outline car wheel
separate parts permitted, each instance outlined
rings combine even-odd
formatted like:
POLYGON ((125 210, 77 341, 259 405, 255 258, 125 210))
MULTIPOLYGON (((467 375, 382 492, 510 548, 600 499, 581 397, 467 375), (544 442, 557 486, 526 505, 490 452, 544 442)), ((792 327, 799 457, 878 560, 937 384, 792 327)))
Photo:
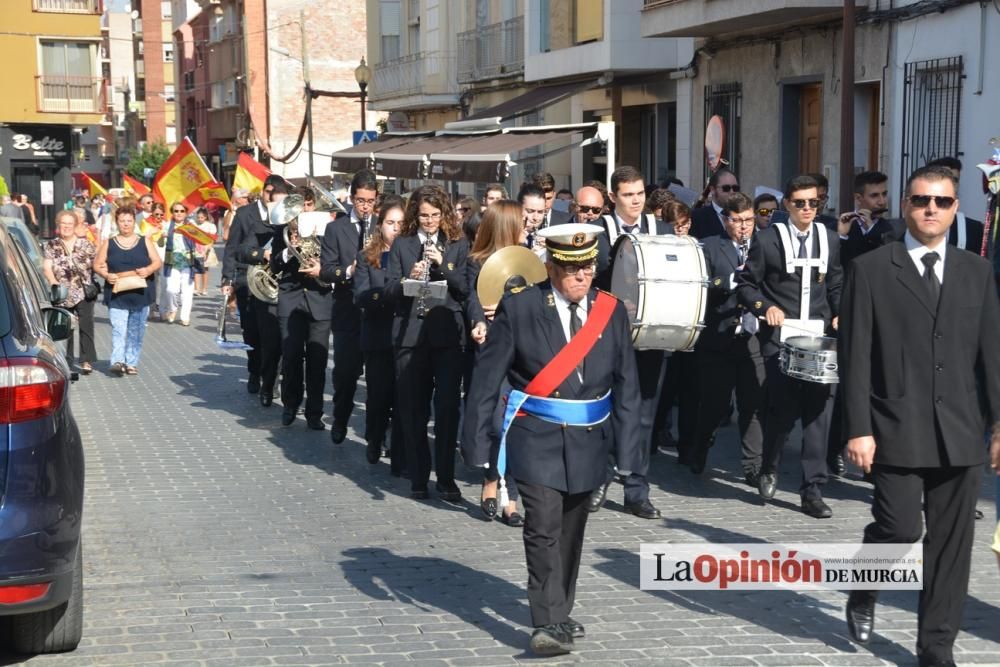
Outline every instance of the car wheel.
POLYGON ((19 615, 10 617, 10 647, 18 653, 31 654, 62 652, 75 650, 82 639, 83 621, 83 586, 82 543, 78 548, 73 567, 73 581, 71 594, 68 601, 49 610, 19 615))

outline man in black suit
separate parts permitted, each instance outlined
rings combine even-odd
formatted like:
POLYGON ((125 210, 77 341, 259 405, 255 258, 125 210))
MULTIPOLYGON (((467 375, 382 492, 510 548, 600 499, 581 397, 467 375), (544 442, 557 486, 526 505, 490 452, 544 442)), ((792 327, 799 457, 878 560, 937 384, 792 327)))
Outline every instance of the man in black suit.
POLYGON ((353 280, 357 256, 371 232, 375 202, 378 196, 378 187, 375 173, 363 169, 355 174, 350 187, 352 202, 349 216, 341 216, 327 226, 324 237, 320 279, 333 285, 333 309, 331 322, 334 364, 332 372, 333 400, 331 439, 336 444, 343 442, 346 437, 348 423, 353 409, 357 383, 363 371, 363 356, 360 339, 361 313, 353 298, 353 280))
POLYGON ((689 462, 693 473, 699 474, 704 470, 708 453, 721 420, 726 416, 732 395, 735 390, 742 455, 742 466, 746 483, 756 489, 762 458, 761 396, 764 379, 764 364, 757 337, 758 320, 738 304, 735 277, 745 266, 754 237, 755 217, 752 200, 745 193, 735 193, 729 197, 722 211, 726 217, 727 236, 709 237, 702 244, 709 275, 708 303, 706 308, 705 325, 696 344, 698 393, 697 434, 689 462))
MULTIPOLYGON (((854 260, 850 267, 843 302, 843 322, 839 352, 845 404, 845 430, 848 458, 874 476, 873 521, 864 530, 865 543, 914 543, 925 533, 923 555, 923 587, 920 593, 917 650, 920 666, 954 665, 952 651, 961 621, 970 570, 975 509, 986 452, 982 435, 991 425, 993 447, 1000 435, 1000 349, 994 339, 1000 327, 1000 311, 990 263, 974 255, 949 248, 946 239, 958 209, 957 180, 949 169, 925 166, 909 177, 902 206, 907 228, 904 238, 854 260), (987 406, 988 420, 984 422, 981 405, 987 406)), ((852 591, 846 609, 849 632, 858 642, 867 643, 874 625, 875 591, 852 591)))
POLYGON ((552 225, 561 224, 568 222, 572 216, 569 212, 556 210, 552 208, 556 193, 554 177, 550 173, 544 172, 537 172, 531 176, 531 183, 541 188, 544 194, 544 206, 545 214, 539 226, 539 230, 552 225))
MULTIPOLYGON (((659 395, 662 388, 666 354, 663 350, 637 350, 635 354, 641 396, 640 419, 640 433, 643 456, 636 466, 629 468, 630 473, 624 476, 624 504, 628 512, 645 519, 657 519, 662 513, 649 501, 649 484, 646 476, 649 464, 653 427, 659 395)), ((600 252, 612 250, 616 240, 624 234, 662 235, 670 233, 669 224, 655 219, 653 215, 644 213, 646 194, 643 174, 632 166, 621 166, 612 173, 610 195, 615 205, 614 213, 604 216, 596 223, 603 226, 605 233, 598 236, 598 267, 601 262, 600 252), (607 239, 607 243, 601 244, 601 238, 607 239)), ((598 512, 605 502, 609 486, 614 477, 616 461, 611 457, 605 483, 593 492, 589 505, 590 512, 598 512)), ((610 271, 594 279, 595 284, 610 284, 610 271)))
POLYGON ((737 176, 730 170, 723 167, 714 172, 709 179, 708 190, 711 195, 710 200, 700 207, 695 209, 692 214, 692 228, 690 234, 700 240, 714 236, 727 236, 722 208, 732 193, 739 192, 740 188, 737 176))
POLYGON ((866 171, 857 175, 854 180, 854 210, 842 213, 837 220, 835 229, 840 237, 841 259, 842 265, 846 268, 855 257, 882 246, 886 242, 892 239, 892 227, 889 220, 884 217, 888 211, 888 177, 883 173, 875 171, 866 171))
POLYGON ((782 450, 795 422, 801 420, 803 435, 801 455, 802 481, 800 486, 801 506, 804 513, 815 518, 830 518, 833 512, 822 499, 821 488, 828 479, 826 454, 831 402, 830 385, 793 378, 781 372, 779 354, 783 338, 798 335, 821 335, 836 329, 842 279, 837 235, 814 221, 819 204, 815 180, 807 175, 790 179, 784 190, 784 205, 789 213, 789 223, 773 223, 758 234, 756 242, 751 246, 746 267, 737 277, 739 303, 762 320, 758 334, 762 354, 765 362, 767 407, 764 420, 763 458, 758 483, 758 492, 765 501, 773 498, 782 450))
MULTIPOLYGON (((227 294, 235 292, 244 342, 251 347, 247 351, 247 364, 248 374, 247 391, 252 394, 258 393, 261 387, 261 364, 262 346, 257 318, 253 309, 254 298, 248 290, 246 276, 248 264, 239 258, 240 248, 251 239, 253 229, 269 229, 267 204, 271 201, 271 194, 275 184, 284 182, 280 176, 272 175, 265 180, 260 198, 255 202, 241 207, 236 211, 225 247, 222 270, 222 291, 227 294)), ((254 260, 254 264, 262 263, 254 260)))
POLYGON ((493 416, 502 382, 506 378, 513 390, 508 397, 508 413, 502 438, 506 465, 515 477, 525 509, 524 543, 528 574, 528 596, 534 630, 530 646, 537 655, 553 655, 573 650, 573 639, 585 636, 583 626, 571 618, 590 492, 604 483, 607 459, 613 443, 619 465, 624 473, 640 459, 639 410, 640 398, 628 315, 623 304, 607 293, 591 289, 597 252, 596 237, 601 228, 592 225, 568 224, 546 229, 548 281, 503 297, 477 362, 466 409, 462 449, 465 463, 480 468, 489 462, 493 416), (571 344, 578 349, 561 373, 549 365, 555 356, 571 344), (567 402, 586 410, 587 415, 565 415, 567 402), (526 402, 518 409, 517 404, 530 392, 526 402))
MULTIPOLYGON (((281 397, 283 407, 282 424, 286 426, 293 422, 303 397, 303 361, 305 365, 305 415, 308 427, 314 430, 325 430, 322 418, 326 368, 329 348, 331 305, 331 286, 319 280, 321 263, 316 257, 305 266, 286 245, 283 231, 275 235, 270 262, 272 270, 276 275, 280 274, 277 311, 282 339, 282 374, 281 397)), ((305 243, 314 244, 323 239, 324 226, 329 224, 329 213, 319 211, 303 212, 297 218, 297 229, 308 233, 312 238, 305 243)), ((301 251, 303 240, 297 232, 288 234, 290 243, 301 251)), ((293 195, 286 199, 286 211, 294 206, 302 206, 300 195, 293 195)))

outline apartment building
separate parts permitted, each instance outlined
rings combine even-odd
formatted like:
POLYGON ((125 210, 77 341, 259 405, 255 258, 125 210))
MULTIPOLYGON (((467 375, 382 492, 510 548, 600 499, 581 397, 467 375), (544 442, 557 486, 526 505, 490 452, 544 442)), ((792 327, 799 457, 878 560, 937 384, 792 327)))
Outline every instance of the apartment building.
POLYGON ((12 191, 26 194, 36 203, 40 203, 43 185, 53 193, 51 203, 36 207, 45 232, 50 229, 53 214, 69 196, 73 187, 71 173, 79 161, 82 134, 103 122, 106 117, 108 98, 100 61, 102 8, 100 0, 10 0, 4 4, 4 37, 0 42, 0 60, 9 64, 5 69, 4 93, 0 98, 0 174, 4 175, 12 191))

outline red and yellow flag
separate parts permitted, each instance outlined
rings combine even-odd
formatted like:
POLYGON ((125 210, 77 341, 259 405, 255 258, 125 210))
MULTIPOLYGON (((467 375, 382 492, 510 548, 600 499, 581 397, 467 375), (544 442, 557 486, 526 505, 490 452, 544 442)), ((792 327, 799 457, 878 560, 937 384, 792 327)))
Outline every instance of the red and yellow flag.
POLYGON ((169 206, 176 201, 183 202, 189 209, 202 204, 201 187, 214 179, 206 164, 189 138, 185 136, 176 149, 160 167, 153 182, 153 193, 155 198, 169 206))
POLYGON ((176 227, 174 232, 179 233, 197 243, 203 245, 212 245, 216 240, 216 236, 208 233, 191 223, 185 223, 176 227))
POLYGON ((212 204, 226 208, 231 208, 232 206, 230 199, 223 184, 217 181, 210 181, 198 189, 201 196, 203 205, 212 204))
POLYGON ((150 188, 138 180, 132 177, 127 174, 123 174, 123 186, 126 192, 138 198, 151 192, 150 188))
POLYGON ((98 194, 107 195, 107 190, 104 188, 95 180, 86 173, 81 173, 84 181, 88 188, 89 194, 91 198, 98 194))
POLYGON ((242 188, 249 192, 259 192, 263 190, 264 181, 272 172, 266 167, 255 160, 247 153, 241 152, 239 156, 233 183, 233 188, 242 188))

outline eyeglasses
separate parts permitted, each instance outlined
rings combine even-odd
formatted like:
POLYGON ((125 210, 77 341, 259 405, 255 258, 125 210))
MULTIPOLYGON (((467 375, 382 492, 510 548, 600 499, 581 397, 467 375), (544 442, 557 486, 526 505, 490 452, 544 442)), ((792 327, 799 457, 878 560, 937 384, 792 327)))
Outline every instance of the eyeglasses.
POLYGON ((423 221, 436 221, 441 219, 443 215, 439 212, 435 212, 437 213, 427 214, 421 213, 417 215, 418 220, 423 221))
POLYGON ((577 206, 577 210, 582 213, 589 214, 600 214, 603 210, 603 206, 581 206, 577 206))
POLYGON ((724 185, 720 185, 716 187, 723 192, 727 193, 732 192, 740 192, 740 185, 736 184, 731 185, 728 184, 724 185))
POLYGON ((354 204, 367 205, 373 205, 377 199, 371 198, 367 199, 361 198, 355 198, 352 200, 354 204))
POLYGON ((730 223, 735 224, 742 224, 746 225, 755 223, 755 219, 752 217, 745 218, 730 216, 728 219, 730 223))
POLYGON ((174 208, 176 209, 172 209, 172 213, 187 213, 187 210, 183 208, 174 208))
POLYGON ((764 217, 769 217, 773 214, 776 209, 764 208, 760 208, 756 210, 757 214, 764 217))
POLYGON ((933 200, 937 208, 943 209, 947 209, 952 207, 956 201, 956 197, 946 196, 923 195, 915 194, 909 196, 908 199, 913 206, 919 208, 926 208, 930 203, 933 200))
POLYGON ((569 276, 576 276, 577 274, 582 272, 586 276, 593 276, 596 270, 596 264, 591 264, 581 266, 579 265, 565 265, 560 268, 569 276))
POLYGON ((457 206, 456 211, 460 213, 464 213, 470 210, 470 208, 468 207, 458 207, 457 206))
POLYGON ((820 200, 815 198, 813 199, 794 199, 790 200, 793 206, 798 209, 803 209, 807 208, 814 210, 819 206, 820 200))

